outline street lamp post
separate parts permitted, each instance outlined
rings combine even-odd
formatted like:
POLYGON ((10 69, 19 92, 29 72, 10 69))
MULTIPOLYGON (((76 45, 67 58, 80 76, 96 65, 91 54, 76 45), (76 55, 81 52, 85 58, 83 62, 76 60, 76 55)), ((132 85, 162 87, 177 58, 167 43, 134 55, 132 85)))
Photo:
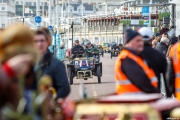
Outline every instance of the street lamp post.
POLYGON ((86 38, 86 20, 88 19, 84 18, 84 20, 85 32, 84 41, 86 38))
POLYGON ((57 59, 61 60, 59 59, 61 59, 60 48, 60 43, 61 45, 60 41, 61 43, 60 38, 61 37, 59 33, 59 15, 58 4, 58 0, 56 0, 56 6, 55 4, 56 8, 56 25, 57 31, 56 35, 57 49, 57 54, 56 55, 57 59))
POLYGON ((73 21, 71 26, 72 30, 72 48, 73 46, 73 27, 74 23, 73 21))
POLYGON ((24 19, 25 8, 25 4, 24 0, 23 1, 23 24, 24 26, 24 21, 25 17, 24 19))
MULTIPOLYGON (((37 16, 40 16, 40 11, 41 13, 40 6, 40 0, 36 0, 36 10, 37 16)), ((37 24, 36 28, 38 29, 40 27, 40 23, 35 23, 37 24)))

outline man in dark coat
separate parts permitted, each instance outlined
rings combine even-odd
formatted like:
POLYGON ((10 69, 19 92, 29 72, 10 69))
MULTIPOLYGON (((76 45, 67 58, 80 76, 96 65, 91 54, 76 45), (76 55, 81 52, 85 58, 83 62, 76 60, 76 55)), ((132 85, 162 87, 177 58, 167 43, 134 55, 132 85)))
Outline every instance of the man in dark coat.
MULTIPOLYGON (((141 66, 139 66, 139 64, 132 59, 128 57, 124 59, 123 60, 121 64, 121 68, 120 68, 122 71, 127 77, 129 81, 142 91, 146 93, 160 93, 159 89, 154 87, 151 83, 150 79, 147 76, 145 72, 141 66)), ((138 32, 131 30, 133 29, 127 29, 125 33, 125 37, 124 41, 125 45, 124 50, 127 50, 136 56, 138 56, 143 59, 141 53, 143 50, 143 43, 144 43, 141 36, 138 32)))
POLYGON ((79 41, 76 37, 75 40, 75 46, 72 47, 71 52, 71 60, 73 60, 76 56, 76 52, 79 52, 83 54, 84 53, 84 49, 79 43, 79 41))
POLYGON ((67 97, 70 92, 70 87, 67 76, 65 67, 63 63, 61 61, 54 57, 52 55, 49 51, 48 49, 49 43, 48 38, 45 33, 41 30, 37 30, 35 33, 34 41, 34 45, 37 49, 39 52, 41 56, 41 58, 38 62, 35 67, 35 71, 36 71, 40 68, 42 73, 41 76, 46 75, 47 75, 51 76, 53 83, 53 87, 56 89, 57 93, 57 98, 62 98, 67 97))
POLYGON ((165 87, 167 94, 168 98, 169 97, 172 95, 168 93, 170 92, 169 91, 165 77, 166 73, 167 64, 165 55, 157 50, 153 49, 151 45, 153 38, 153 32, 148 27, 145 27, 141 28, 138 32, 142 35, 144 42, 144 49, 142 53, 143 58, 144 58, 148 65, 152 68, 156 75, 158 79, 158 87, 160 92, 161 83, 161 79, 160 74, 162 74, 164 79, 165 87))
POLYGON ((166 55, 168 49, 169 39, 165 37, 162 37, 160 42, 156 45, 155 49, 156 49, 166 55))

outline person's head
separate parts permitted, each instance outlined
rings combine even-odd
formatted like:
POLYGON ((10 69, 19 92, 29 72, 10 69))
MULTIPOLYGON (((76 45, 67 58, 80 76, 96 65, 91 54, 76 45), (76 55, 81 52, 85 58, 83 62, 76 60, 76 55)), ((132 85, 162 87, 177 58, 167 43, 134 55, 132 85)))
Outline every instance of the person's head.
POLYGON ((168 34, 166 33, 164 33, 163 32, 162 37, 164 37, 168 38, 168 34))
POLYGON ((120 44, 119 44, 120 47, 124 45, 120 44))
POLYGON ((168 29, 168 28, 167 24, 163 24, 162 27, 162 29, 168 29))
POLYGON ((158 43, 156 39, 155 38, 152 42, 152 47, 155 47, 157 44, 158 43))
POLYGON ((173 36, 172 35, 170 44, 173 45, 178 42, 178 38, 175 36, 173 36))
POLYGON ((174 29, 174 26, 170 26, 171 29, 174 29))
POLYGON ((169 43, 169 39, 165 37, 162 37, 161 40, 161 42, 165 43, 167 46, 169 43))
POLYGON ((91 46, 91 42, 89 40, 86 45, 89 49, 91 46))
POLYGON ((176 38, 178 38, 178 41, 180 41, 180 35, 176 38))
POLYGON ((64 44, 61 44, 60 49, 64 49, 64 44))
POLYGON ((38 51, 41 55, 44 55, 47 51, 49 44, 48 38, 45 32, 41 30, 38 30, 34 32, 34 45, 38 51))
POLYGON ((75 46, 79 45, 79 41, 78 38, 73 39, 76 40, 74 42, 75 46))
POLYGON ((151 29, 147 27, 143 27, 138 30, 140 31, 138 31, 143 38, 144 42, 151 44, 151 43, 153 39, 153 33, 151 29))
POLYGON ((30 28, 24 25, 20 24, 17 24, 10 26, 5 29, 1 34, 0 32, 0 64, 2 64, 8 60, 20 54, 29 54, 33 59, 33 64, 36 63, 37 58, 38 60, 38 55, 36 49, 34 48, 33 41, 33 33, 30 29, 30 28))
POLYGON ((124 35, 125 39, 124 37, 125 42, 123 43, 125 43, 125 47, 129 48, 137 52, 138 53, 142 52, 143 51, 144 43, 144 42, 141 35, 137 32, 132 30, 133 29, 127 29, 125 32, 125 37, 124 35))
POLYGON ((38 29, 42 31, 47 35, 48 41, 49 46, 50 46, 52 42, 51 38, 51 34, 48 28, 44 27, 42 27, 38 29))

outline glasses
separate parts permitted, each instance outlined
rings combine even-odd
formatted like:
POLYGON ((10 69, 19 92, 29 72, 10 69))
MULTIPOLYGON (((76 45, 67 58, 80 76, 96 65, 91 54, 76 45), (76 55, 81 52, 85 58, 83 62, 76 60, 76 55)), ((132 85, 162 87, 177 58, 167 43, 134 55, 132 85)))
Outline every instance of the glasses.
POLYGON ((34 43, 40 43, 38 42, 42 43, 45 43, 47 41, 45 39, 41 39, 39 40, 34 40, 34 43))

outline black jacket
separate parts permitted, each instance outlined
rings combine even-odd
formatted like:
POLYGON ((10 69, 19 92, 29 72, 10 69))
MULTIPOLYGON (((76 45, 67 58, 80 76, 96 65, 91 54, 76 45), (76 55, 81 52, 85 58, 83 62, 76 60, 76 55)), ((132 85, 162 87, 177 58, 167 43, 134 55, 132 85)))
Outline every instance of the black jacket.
POLYGON ((160 42, 156 45, 155 49, 156 49, 166 55, 168 49, 168 45, 164 44, 166 43, 160 42))
POLYGON ((172 96, 170 95, 166 79, 166 74, 167 62, 164 54, 163 54, 157 50, 153 49, 149 43, 145 43, 144 45, 144 49, 142 53, 141 53, 143 57, 147 63, 153 70, 158 79, 158 87, 160 92, 160 82, 161 84, 160 79, 161 79, 160 75, 162 72, 164 79, 165 87, 166 89, 167 95, 168 97, 172 96))
POLYGON ((53 87, 56 89, 57 93, 57 98, 62 98, 67 97, 70 92, 70 87, 67 76, 65 66, 61 61, 51 55, 52 54, 48 51, 44 56, 41 62, 40 61, 39 66, 41 69, 42 75, 50 75, 52 77, 53 81, 53 87))
MULTIPOLYGON (((146 75, 143 69, 133 60, 127 57, 128 58, 126 58, 123 60, 122 61, 121 69, 122 71, 132 83, 142 91, 146 93, 160 93, 159 89, 154 87, 151 83, 151 82, 147 76, 146 75)), ((139 55, 133 51, 126 48, 124 49, 126 49, 133 53, 134 54, 141 57, 141 58, 143 57, 139 55)))
POLYGON ((84 48, 80 45, 75 45, 71 50, 71 54, 75 54, 75 52, 80 51, 84 52, 84 48))
POLYGON ((175 93, 175 73, 173 65, 172 60, 168 63, 167 73, 166 76, 167 82, 169 86, 170 92, 171 95, 175 93))

